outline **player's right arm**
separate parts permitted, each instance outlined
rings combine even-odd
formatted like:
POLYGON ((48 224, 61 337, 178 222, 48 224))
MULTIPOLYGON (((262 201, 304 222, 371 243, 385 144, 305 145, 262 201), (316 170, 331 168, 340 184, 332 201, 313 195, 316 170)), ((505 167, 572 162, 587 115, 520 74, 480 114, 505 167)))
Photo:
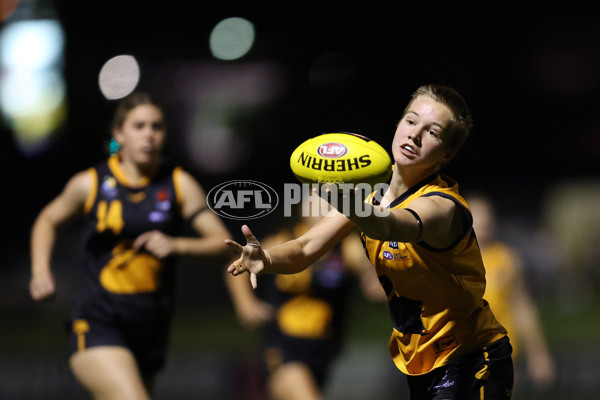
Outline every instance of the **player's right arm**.
MULTIPOLYGON (((226 271, 224 278, 225 286, 228 291, 238 319, 241 325, 247 329, 255 328, 272 319, 274 315, 274 308, 268 303, 259 298, 252 289, 251 282, 247 279, 236 278, 226 271)), ((262 240, 261 246, 271 247, 282 243, 292 238, 291 234, 285 230, 271 235, 262 240)))
POLYGON ((59 195, 43 208, 33 224, 31 235, 31 278, 29 286, 30 293, 34 300, 42 300, 54 294, 55 286, 50 264, 53 247, 55 243, 57 230, 60 226, 78 214, 82 213, 93 183, 93 179, 89 171, 83 171, 73 176, 59 195))
POLYGON ((225 286, 229 294, 239 323, 246 329, 253 329, 272 319, 274 312, 273 306, 261 300, 254 292, 248 279, 244 278, 237 278, 226 272, 224 278, 225 286))
POLYGON ((293 274, 305 269, 329 251, 355 228, 355 224, 338 211, 334 209, 325 217, 320 220, 300 237, 270 248, 265 251, 247 225, 242 226, 242 232, 246 238, 247 244, 243 246, 231 240, 225 240, 227 244, 241 256, 228 267, 227 271, 235 276, 250 270, 252 286, 256 288, 256 276, 260 273, 293 274), (240 271, 240 264, 246 269, 240 271))

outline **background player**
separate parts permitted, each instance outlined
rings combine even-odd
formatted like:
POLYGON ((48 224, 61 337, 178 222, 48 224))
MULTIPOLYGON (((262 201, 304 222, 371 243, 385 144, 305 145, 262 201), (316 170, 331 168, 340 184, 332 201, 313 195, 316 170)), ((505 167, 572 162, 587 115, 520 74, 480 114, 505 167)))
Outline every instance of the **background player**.
MULTIPOLYGON (((466 201, 459 191, 457 182, 438 171, 456 155, 472 128, 472 118, 463 98, 451 88, 437 85, 425 85, 415 90, 397 126, 392 145, 394 168, 389 188, 381 193, 374 193, 367 199, 366 216, 353 215, 354 204, 348 207, 348 216, 334 210, 297 239, 264 250, 247 225, 241 227, 248 243, 244 246, 230 240, 226 242, 241 255, 227 270, 235 276, 250 270, 254 285, 258 273, 296 273, 312 264, 357 227, 361 230, 369 258, 374 265, 388 299, 393 328, 389 346, 395 364, 407 377, 412 399, 509 399, 512 394, 513 379, 512 350, 506 331, 497 321, 483 296, 485 288, 485 270, 472 228, 472 218, 466 201)), ((350 194, 349 201, 364 201, 350 194)))
POLYGON ((121 101, 115 111, 112 135, 121 148, 106 161, 73 176, 60 194, 43 209, 33 225, 31 237, 31 269, 30 294, 36 300, 46 299, 56 293, 50 262, 58 228, 77 215, 85 215, 86 226, 82 244, 81 283, 70 313, 70 367, 75 376, 95 399, 149 399, 154 376, 164 363, 173 303, 174 272, 172 255, 183 254, 202 256, 218 256, 226 251, 223 242, 230 235, 218 217, 207 209, 204 190, 189 173, 163 159, 161 153, 166 133, 165 118, 161 107, 146 93, 134 93, 121 101), (194 238, 176 237, 185 221, 201 236, 194 238))
POLYGON ((556 376, 556 369, 554 361, 549 351, 540 321, 537 308, 529 293, 525 279, 522 259, 519 253, 506 243, 497 238, 496 233, 497 222, 495 209, 489 197, 481 193, 473 193, 467 196, 473 217, 473 227, 476 234, 486 271, 486 287, 485 298, 490 304, 496 318, 508 330, 513 348, 513 359, 526 361, 527 373, 535 389, 546 389, 552 385, 556 376))
MULTIPOLYGON (((302 272, 289 275, 264 275, 260 277, 259 296, 254 293, 248 280, 236 278, 226 273, 225 281, 240 323, 248 329, 267 323, 264 340, 264 358, 268 370, 267 391, 273 400, 314 400, 323 398, 323 392, 333 362, 340 352, 343 344, 345 312, 352 276, 357 277, 364 295, 370 300, 384 302, 386 298, 372 265, 366 257, 358 234, 352 233, 330 251, 302 272)), ((319 220, 320 211, 329 209, 329 204, 317 196, 304 198, 307 215, 298 220, 291 220, 287 227, 264 239, 263 245, 268 247, 276 245, 300 236, 319 220)))

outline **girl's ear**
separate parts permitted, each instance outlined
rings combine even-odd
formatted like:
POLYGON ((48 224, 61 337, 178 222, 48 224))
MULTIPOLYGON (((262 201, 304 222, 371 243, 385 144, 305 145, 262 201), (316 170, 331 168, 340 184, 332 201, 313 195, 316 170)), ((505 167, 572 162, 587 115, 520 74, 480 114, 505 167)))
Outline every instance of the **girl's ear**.
POLYGON ((443 163, 443 164, 447 164, 456 154, 456 152, 454 151, 448 150, 442 159, 443 163))
POLYGON ((123 136, 123 135, 120 129, 116 128, 112 130, 112 135, 115 141, 120 145, 122 144, 123 136))

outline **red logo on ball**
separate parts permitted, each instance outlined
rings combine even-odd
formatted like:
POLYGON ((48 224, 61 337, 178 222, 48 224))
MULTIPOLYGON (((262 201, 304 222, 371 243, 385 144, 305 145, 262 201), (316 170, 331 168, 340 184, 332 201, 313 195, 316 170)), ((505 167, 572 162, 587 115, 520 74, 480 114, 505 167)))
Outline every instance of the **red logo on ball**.
POLYGON ((347 153, 347 149, 345 145, 338 143, 334 142, 331 142, 320 145, 317 151, 320 156, 327 158, 338 158, 343 156, 347 153))

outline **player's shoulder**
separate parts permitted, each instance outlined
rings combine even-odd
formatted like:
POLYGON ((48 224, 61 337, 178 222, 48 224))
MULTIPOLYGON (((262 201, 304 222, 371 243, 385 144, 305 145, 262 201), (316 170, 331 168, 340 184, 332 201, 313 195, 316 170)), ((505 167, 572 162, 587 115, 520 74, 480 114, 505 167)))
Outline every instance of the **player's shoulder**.
POLYGON ((68 180, 67 186, 72 186, 78 188, 86 188, 88 189, 96 182, 98 174, 96 168, 90 167, 83 170, 77 172, 68 180))
POLYGON ((177 187, 184 191, 190 191, 188 190, 204 192, 204 189, 195 176, 189 171, 183 167, 179 166, 172 170, 172 174, 175 185, 177 187))
POLYGON ((97 181, 97 175, 93 167, 77 172, 69 178, 61 193, 57 199, 61 199, 63 201, 67 201, 71 204, 83 204, 88 197, 89 193, 93 192, 93 188, 97 181))

